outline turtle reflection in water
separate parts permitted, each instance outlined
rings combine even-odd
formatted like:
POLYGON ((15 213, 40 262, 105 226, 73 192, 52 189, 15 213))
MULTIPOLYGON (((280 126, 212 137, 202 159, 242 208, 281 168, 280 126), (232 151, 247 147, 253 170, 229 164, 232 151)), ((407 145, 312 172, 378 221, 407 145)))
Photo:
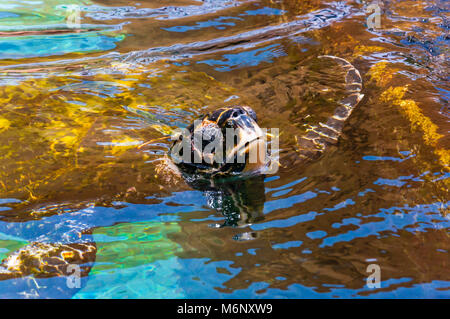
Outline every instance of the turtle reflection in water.
MULTIPOLYGON (((161 161, 160 170, 166 174, 183 180, 194 189, 200 190, 205 194, 209 206, 224 215, 226 221, 220 226, 245 226, 263 219, 264 193, 264 170, 271 165, 276 165, 265 151, 266 138, 258 124, 255 112, 248 105, 222 108, 202 117, 188 128, 188 135, 174 141, 170 153, 172 157, 166 156, 165 160, 161 161), (240 139, 223 155, 227 160, 220 163, 208 159, 217 154, 203 152, 195 144, 195 133, 202 132, 202 138, 207 137, 200 145, 211 143, 211 133, 225 130, 233 127, 240 139), (181 159, 174 157, 177 153, 172 151, 182 149, 181 144, 186 141, 191 144, 191 153, 181 159), (257 158, 250 162, 248 154, 256 149, 257 158), (244 156, 244 162, 236 161, 237 156, 244 156), (202 158, 200 162, 191 160, 196 156, 202 158)), ((80 276, 87 276, 96 258, 97 249, 95 243, 75 243, 71 244, 51 243, 31 243, 6 257, 0 265, 0 280, 30 276, 38 278, 63 277, 69 275, 67 266, 75 264, 80 266, 80 276)), ((340 104, 326 123, 321 123, 298 139, 298 155, 302 163, 317 159, 330 145, 336 144, 342 131, 343 125, 363 96, 361 92, 362 82, 359 72, 346 60, 330 56, 325 56, 332 59, 346 70, 345 84, 348 95, 340 104)), ((237 239, 251 239, 252 235, 244 235, 237 239)))

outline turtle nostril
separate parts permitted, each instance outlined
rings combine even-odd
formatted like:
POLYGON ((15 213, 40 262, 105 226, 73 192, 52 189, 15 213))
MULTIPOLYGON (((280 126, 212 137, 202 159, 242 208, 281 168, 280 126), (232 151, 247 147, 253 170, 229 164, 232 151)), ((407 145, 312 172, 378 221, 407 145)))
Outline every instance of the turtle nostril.
POLYGON ((233 118, 239 117, 238 116, 243 114, 244 112, 242 110, 238 109, 234 111, 233 110, 232 117, 233 118))

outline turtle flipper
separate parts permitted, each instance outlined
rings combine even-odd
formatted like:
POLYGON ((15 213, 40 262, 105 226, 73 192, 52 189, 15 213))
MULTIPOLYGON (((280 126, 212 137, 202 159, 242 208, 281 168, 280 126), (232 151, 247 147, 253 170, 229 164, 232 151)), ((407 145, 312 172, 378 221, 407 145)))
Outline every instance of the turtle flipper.
POLYGON ((328 119, 326 123, 319 123, 319 126, 311 128, 304 136, 297 138, 300 157, 308 159, 314 159, 321 155, 329 145, 336 144, 342 132, 345 122, 349 117, 352 112, 364 96, 361 92, 362 88, 362 79, 358 70, 349 62, 342 58, 327 55, 323 55, 318 58, 329 58, 336 62, 346 71, 345 82, 345 87, 349 95, 339 102, 339 106, 335 110, 333 115, 328 119))
POLYGON ((78 265, 80 270, 80 277, 86 276, 91 268, 91 264, 95 261, 96 253, 97 249, 95 243, 49 244, 36 242, 28 245, 14 252, 2 261, 0 265, 0 280, 23 277, 32 275, 37 278, 45 278, 58 276, 63 277, 69 276, 74 272, 67 268, 71 265, 78 265))

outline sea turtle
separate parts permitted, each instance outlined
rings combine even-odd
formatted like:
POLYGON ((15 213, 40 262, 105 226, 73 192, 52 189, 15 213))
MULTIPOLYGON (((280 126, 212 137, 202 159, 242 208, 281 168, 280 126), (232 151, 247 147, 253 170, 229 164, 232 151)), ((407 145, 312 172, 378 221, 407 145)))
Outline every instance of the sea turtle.
MULTIPOLYGON (((224 107, 202 116, 189 127, 185 134, 178 135, 174 140, 169 152, 160 163, 160 170, 164 175, 176 180, 182 180, 195 189, 201 190, 207 199, 208 205, 224 215, 226 222, 216 227, 229 226, 244 226, 263 218, 264 194, 264 169, 277 164, 265 148, 266 135, 257 122, 257 115, 251 107, 239 105, 231 107, 224 107), (226 129, 234 129, 236 138, 227 148, 226 129), (216 149, 206 147, 215 141, 225 151, 217 156, 216 149), (188 155, 182 151, 186 145, 190 146, 188 155), (250 161, 252 150, 256 156, 250 161)), ((58 244, 32 243, 6 257, 0 265, 0 280, 22 277, 32 275, 37 277, 68 276, 67 267, 73 264, 81 265, 81 276, 87 275, 95 259, 96 251, 96 243, 58 244)), ((308 132, 297 139, 297 152, 300 161, 304 163, 318 159, 328 146, 336 144, 341 133, 345 122, 362 98, 362 79, 357 69, 345 59, 332 56, 320 56, 334 60, 346 70, 345 83, 348 96, 341 101, 331 117, 326 122, 310 128, 308 132)), ((237 239, 251 239, 252 234, 245 233, 237 239)))
MULTIPOLYGON (((245 226, 262 218, 262 212, 264 201, 264 196, 263 176, 266 171, 272 171, 274 165, 278 165, 278 161, 273 158, 273 154, 269 154, 266 149, 266 135, 257 122, 257 115, 251 107, 243 105, 237 105, 217 109, 208 114, 200 116, 198 120, 191 124, 184 133, 175 138, 168 155, 163 159, 160 170, 171 176, 180 177, 195 189, 203 191, 210 206, 223 214, 225 218, 224 226, 245 226), (215 148, 207 146, 212 144, 217 145, 219 150, 224 150, 218 155, 215 148), (233 129, 232 139, 227 133, 228 129, 233 129)), ((362 79, 358 70, 349 62, 342 58, 327 55, 318 57, 335 60, 346 72, 345 79, 345 88, 348 94, 339 104, 332 115, 326 122, 310 128, 307 133, 300 137, 296 137, 298 158, 296 164, 305 164, 310 161, 317 160, 328 147, 337 143, 345 122, 363 97, 362 91, 362 79)))
MULTIPOLYGON (((179 134, 171 146, 169 154, 172 159, 189 180, 193 180, 192 175, 202 178, 214 179, 237 175, 254 175, 263 172, 263 168, 271 164, 271 157, 266 151, 266 135, 257 123, 257 116, 254 110, 248 106, 239 105, 220 108, 206 115, 202 115, 199 119, 189 126, 184 134, 179 134), (220 155, 215 148, 207 146, 213 144, 218 147, 220 155), (189 149, 189 155, 184 151, 189 149)), ((329 58, 334 60, 346 70, 345 83, 348 96, 340 102, 334 113, 326 122, 310 128, 304 136, 296 137, 299 157, 304 161, 316 160, 329 146, 337 143, 345 122, 355 107, 363 97, 362 91, 362 80, 359 72, 351 63, 344 59, 332 56, 318 56, 322 58, 329 58)))

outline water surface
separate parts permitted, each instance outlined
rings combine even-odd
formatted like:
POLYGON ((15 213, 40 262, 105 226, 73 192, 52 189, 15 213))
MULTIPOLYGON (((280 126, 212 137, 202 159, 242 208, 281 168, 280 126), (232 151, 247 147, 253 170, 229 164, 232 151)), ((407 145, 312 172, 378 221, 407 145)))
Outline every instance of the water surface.
POLYGON ((54 244, 90 243, 96 247, 95 258, 86 264, 80 288, 68 288, 66 277, 21 276, 0 280, 0 298, 450 298, 449 183, 450 142, 449 133, 449 4, 445 1, 381 1, 381 28, 367 28, 367 3, 360 1, 237 1, 149 1, 3 0, 0 5, 0 260, 35 242, 54 244), (257 112, 261 127, 280 128, 281 166, 276 174, 243 184, 233 193, 247 198, 256 214, 246 223, 239 223, 239 215, 226 214, 214 208, 214 194, 198 190, 175 178, 159 164, 170 144, 162 139, 140 149, 136 146, 185 126, 201 114, 224 105, 248 104, 257 112), (345 93, 342 70, 331 62, 316 58, 325 53, 350 60, 362 73, 365 97, 347 121, 338 145, 309 165, 299 165, 295 138, 330 115, 345 93), (368 265, 377 263, 381 270, 381 288, 370 289, 366 284, 368 265), (72 4, 80 9, 80 26, 67 27, 67 9, 72 4))

